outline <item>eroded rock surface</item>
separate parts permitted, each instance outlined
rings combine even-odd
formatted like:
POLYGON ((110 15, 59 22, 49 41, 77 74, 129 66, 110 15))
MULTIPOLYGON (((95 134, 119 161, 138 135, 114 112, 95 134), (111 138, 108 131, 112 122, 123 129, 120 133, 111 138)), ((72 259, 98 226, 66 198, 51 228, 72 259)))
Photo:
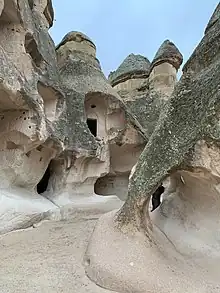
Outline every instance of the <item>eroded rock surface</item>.
POLYGON ((219 184, 220 180, 219 167, 219 103, 220 93, 219 89, 220 81, 219 77, 220 67, 220 29, 219 4, 208 25, 203 38, 186 64, 183 69, 183 75, 164 105, 164 110, 160 114, 159 119, 130 177, 128 197, 123 207, 117 212, 111 212, 100 219, 95 229, 85 257, 86 272, 90 278, 103 287, 120 292, 205 292, 219 292, 220 287, 218 266, 220 257, 219 252, 220 245, 219 232, 219 184), (149 213, 149 207, 150 197, 163 180, 170 175, 170 184, 166 191, 162 204, 153 213, 149 213))
POLYGON ((205 36, 185 66, 182 78, 177 83, 177 71, 182 63, 182 55, 173 43, 167 40, 162 44, 151 63, 145 56, 130 54, 107 81, 96 57, 96 47, 93 41, 83 33, 74 31, 67 34, 56 48, 47 30, 53 25, 54 14, 51 0, 0 1, 1 51, 0 88, 0 117, 1 123, 0 162, 1 166, 0 175, 1 218, 0 233, 29 227, 45 219, 67 219, 76 217, 79 210, 83 213, 92 207, 97 213, 122 207, 117 213, 112 212, 101 217, 94 231, 85 258, 86 272, 90 278, 103 287, 121 292, 190 292, 219 292, 219 277, 218 268, 219 258, 218 215, 219 187, 219 59, 220 46, 219 33, 219 4, 205 30, 205 36), (163 203, 154 212, 149 214, 150 197, 161 182, 166 185, 163 203))
POLYGON ((125 59, 116 71, 110 73, 109 76, 109 80, 112 86, 118 90, 128 89, 136 88, 147 76, 148 78, 150 68, 150 64, 149 60, 145 57, 141 55, 129 54, 125 59))
POLYGON ((133 116, 138 122, 138 126, 145 135, 146 141, 149 139, 159 118, 160 113, 166 101, 168 100, 172 93, 177 80, 177 72, 183 60, 183 58, 177 47, 173 43, 166 39, 159 49, 151 64, 145 56, 130 54, 123 62, 116 71, 109 75, 109 80, 114 88, 117 90, 123 101, 126 106, 127 111, 131 112, 133 116))
POLYGON ((137 122, 131 113, 127 113, 125 105, 116 91, 109 83, 102 72, 99 62, 96 57, 96 47, 92 40, 80 32, 69 32, 56 48, 47 30, 53 25, 54 14, 51 0, 34 1, 1 1, 0 10, 1 40, 0 44, 1 56, 0 89, 1 93, 0 106, 1 131, 0 154, 1 169, 0 174, 0 192, 2 203, 0 213, 2 220, 2 227, 0 233, 30 225, 48 216, 48 211, 54 210, 57 216, 57 208, 72 204, 81 206, 82 202, 94 204, 104 204, 108 201, 118 206, 122 203, 115 195, 126 193, 128 186, 128 178, 131 168, 136 162, 145 142, 144 135, 137 126, 137 122), (122 160, 117 160, 119 153, 122 160), (112 195, 107 198, 101 195, 112 195))
POLYGON ((120 97, 117 93, 111 86, 102 72, 99 62, 96 57, 96 47, 92 40, 80 32, 70 32, 63 39, 56 49, 60 77, 62 84, 62 88, 66 98, 66 109, 61 116, 58 124, 61 131, 65 133, 65 151, 51 166, 51 178, 46 196, 58 206, 73 202, 83 197, 88 201, 88 197, 95 196, 95 200, 112 200, 112 196, 105 199, 100 195, 120 195, 127 192, 129 174, 132 167, 136 162, 141 151, 144 139, 134 127, 131 122, 126 120, 127 115, 125 107, 120 97))
POLYGON ((1 169, 0 173, 1 219, 2 224, 0 232, 3 232, 24 226, 24 222, 30 221, 44 212, 53 207, 52 203, 36 194, 36 186, 43 175, 51 159, 64 149, 62 141, 54 137, 54 131, 57 119, 62 111, 64 103, 64 96, 60 88, 54 43, 48 33, 48 28, 52 25, 53 11, 49 1, 17 1, 1 1, 0 12, 0 19, 1 35, 0 48, 1 52, 0 87, 1 96, 0 101, 1 136, 0 149, 0 155, 1 169))

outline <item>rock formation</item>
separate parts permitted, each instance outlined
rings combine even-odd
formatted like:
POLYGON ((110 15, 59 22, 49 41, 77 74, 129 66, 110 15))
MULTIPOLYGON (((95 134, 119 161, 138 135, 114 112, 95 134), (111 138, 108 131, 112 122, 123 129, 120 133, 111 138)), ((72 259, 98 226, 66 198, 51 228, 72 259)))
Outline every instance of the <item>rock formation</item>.
POLYGON ((173 43, 166 39, 157 52, 151 64, 151 67, 149 79, 149 85, 150 89, 155 90, 164 99, 168 98, 172 93, 177 80, 176 74, 183 61, 182 55, 173 43))
MULTIPOLYGON (((165 94, 166 100, 160 113, 159 118, 135 167, 130 177, 127 201, 120 210, 111 212, 101 217, 92 236, 85 258, 86 274, 100 286, 119 292, 194 292, 219 292, 220 288, 218 265, 219 259, 220 240, 218 231, 219 227, 220 172, 219 167, 220 153, 219 149, 220 135, 219 127, 220 93, 219 85, 220 59, 220 3, 216 9, 205 31, 205 35, 183 68, 183 74, 173 91, 167 90, 165 94), (151 196, 165 178, 170 178, 170 184, 166 189, 166 195, 161 205, 153 213, 149 213, 149 204, 151 196)), ((175 70, 181 62, 181 57, 178 53, 171 56, 165 52, 168 46, 172 52, 176 52, 173 45, 166 41, 161 47, 152 64, 149 79, 149 83, 157 87, 156 91, 159 96, 166 80, 168 88, 173 88, 175 70), (166 75, 161 59, 166 59, 166 75), (162 77, 158 83, 157 75, 162 77)))
POLYGON ((133 116, 138 122, 139 127, 145 135, 147 141, 152 133, 159 116, 160 112, 164 105, 164 104, 171 94, 177 81, 177 72, 183 61, 183 57, 176 46, 167 39, 161 46, 155 56, 151 64, 148 59, 142 56, 132 54, 127 57, 115 72, 110 73, 109 80, 113 87, 113 88, 117 90, 126 106, 127 111, 131 112, 133 116))
POLYGON ((1 58, 0 83, 1 97, 0 101, 1 137, 0 157, 1 169, 0 173, 1 217, 0 233, 27 227, 43 219, 54 217, 58 219, 62 218, 65 206, 74 213, 74 209, 88 204, 108 206, 108 202, 118 207, 126 199, 130 172, 144 148, 152 133, 163 105, 172 93, 176 79, 176 73, 182 61, 182 57, 177 48, 168 41, 163 44, 152 63, 144 56, 130 54, 115 72, 111 72, 108 81, 102 72, 99 61, 96 57, 96 47, 92 40, 82 33, 73 31, 67 34, 56 48, 47 30, 53 25, 54 14, 51 0, 26 0, 22 1, 2 0, 0 4, 1 44, 1 58))
POLYGON ((182 55, 173 43, 167 40, 162 44, 151 63, 145 56, 130 54, 116 70, 106 80, 96 56, 96 47, 92 40, 82 33, 74 31, 67 34, 56 48, 47 30, 53 25, 54 14, 51 0, 0 0, 1 49, 0 90, 1 94, 0 103, 1 136, 0 157, 1 170, 0 175, 1 218, 0 233, 28 227, 44 219, 62 219, 77 213, 77 208, 87 208, 89 204, 99 209, 100 205, 108 211, 115 207, 122 207, 105 215, 98 221, 85 257, 86 274, 100 286, 123 292, 219 292, 219 274, 217 269, 219 260, 218 209, 220 176, 219 172, 219 132, 220 9, 218 5, 205 31, 204 37, 184 67, 182 79, 177 82, 177 72, 183 61, 182 55), (165 194, 161 205, 149 214, 151 196, 162 182, 165 186, 165 194))
POLYGON ((96 48, 93 42, 82 33, 74 32, 68 33, 56 48, 48 32, 53 23, 54 15, 51 0, 34 1, 11 1, 1 1, 0 11, 1 15, 0 20, 2 30, 1 47, 2 51, 0 117, 2 124, 1 128, 2 134, 0 160, 2 168, 0 174, 1 181, 0 192, 2 203, 0 212, 1 218, 0 233, 27 227, 43 219, 53 216, 62 217, 62 208, 70 204, 73 211, 76 206, 91 203, 95 205, 114 201, 117 206, 122 202, 117 198, 127 193, 129 174, 145 144, 145 135, 139 128, 137 119, 127 110, 124 102, 102 73, 99 62, 96 57, 96 48), (107 197, 102 195, 113 195, 107 197))
POLYGON ((1 44, 0 48, 1 52, 0 86, 1 96, 0 102, 1 136, 0 158, 1 166, 0 176, 1 216, 0 233, 13 229, 27 227, 31 218, 40 219, 45 212, 55 206, 41 196, 37 196, 34 190, 44 173, 50 161, 63 150, 63 142, 54 135, 56 123, 63 108, 65 99, 60 86, 56 57, 55 47, 51 38, 48 33, 48 28, 52 25, 53 17, 53 11, 50 1, 17 1, 9 0, 5 1, 1 0, 0 5, 1 44))
MULTIPOLYGON (((120 97, 107 81, 101 70, 100 64, 96 57, 96 46, 88 37, 81 33, 77 32, 69 32, 57 47, 57 59, 62 86, 66 99, 66 110, 61 117, 65 125, 61 122, 60 127, 65 133, 66 140, 65 145, 65 150, 62 155, 63 159, 54 160, 53 167, 51 165, 51 183, 46 196, 52 200, 56 205, 61 206, 72 202, 83 197, 87 201, 92 199, 91 196, 96 194, 101 195, 117 195, 126 194, 128 183, 128 178, 131 168, 135 164, 142 149, 140 146, 145 142, 142 136, 134 129, 133 125, 126 120, 126 111, 120 97)), ((103 197, 95 196, 96 200, 103 200, 103 197)))
POLYGON ((145 57, 140 55, 130 54, 130 55, 126 57, 126 58, 118 68, 116 71, 110 73, 109 76, 109 80, 112 86, 119 91, 124 89, 125 90, 131 90, 135 88, 138 88, 139 86, 149 76, 150 64, 149 60, 145 57))

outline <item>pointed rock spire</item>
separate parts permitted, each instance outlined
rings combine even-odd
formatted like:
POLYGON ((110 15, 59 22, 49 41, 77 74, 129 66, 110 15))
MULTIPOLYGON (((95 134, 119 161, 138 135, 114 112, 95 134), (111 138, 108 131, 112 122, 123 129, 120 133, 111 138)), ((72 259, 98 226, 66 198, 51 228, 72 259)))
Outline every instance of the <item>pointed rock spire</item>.
POLYGON ((205 35, 209 29, 219 20, 220 20, 220 4, 219 2, 210 20, 209 21, 207 26, 205 30, 205 35))
POLYGON ((132 78, 143 78, 148 76, 149 74, 150 64, 149 60, 145 57, 141 55, 129 54, 125 59, 116 71, 110 73, 109 76, 109 80, 112 85, 113 86, 117 85, 117 84, 132 78))
POLYGON ((83 42, 81 41, 86 41, 90 43, 91 46, 95 49, 96 49, 96 47, 92 40, 89 37, 82 33, 77 31, 72 31, 70 32, 64 36, 61 42, 57 45, 56 50, 57 50, 66 43, 69 42, 73 41, 79 43, 83 42))
POLYGON ((178 49, 171 41, 167 40, 165 40, 160 47, 155 56, 152 62, 151 66, 151 70, 156 66, 162 63, 166 63, 166 62, 171 64, 178 70, 181 65, 183 61, 183 57, 179 50, 178 49))

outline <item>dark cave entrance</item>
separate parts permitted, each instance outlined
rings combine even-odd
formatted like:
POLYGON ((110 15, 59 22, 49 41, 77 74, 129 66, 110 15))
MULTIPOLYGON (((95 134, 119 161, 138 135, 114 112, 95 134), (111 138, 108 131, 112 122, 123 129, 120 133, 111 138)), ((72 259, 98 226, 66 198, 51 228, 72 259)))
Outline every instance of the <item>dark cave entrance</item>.
POLYGON ((152 207, 151 212, 155 211, 154 210, 160 206, 161 202, 161 195, 164 193, 165 189, 163 185, 161 184, 153 194, 152 197, 152 207))
POLYGON ((90 131, 96 138, 97 135, 97 119, 93 119, 89 118, 87 120, 87 124, 90 131))
POLYGON ((49 181, 51 174, 51 164, 49 164, 43 176, 40 181, 37 185, 37 193, 40 194, 44 193, 47 189, 49 181))

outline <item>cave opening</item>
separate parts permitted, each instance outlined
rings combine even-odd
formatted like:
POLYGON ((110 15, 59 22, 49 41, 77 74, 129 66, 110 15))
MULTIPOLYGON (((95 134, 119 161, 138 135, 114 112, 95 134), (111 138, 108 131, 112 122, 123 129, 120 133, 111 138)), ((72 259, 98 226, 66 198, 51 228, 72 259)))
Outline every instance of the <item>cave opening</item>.
POLYGON ((87 124, 90 131, 96 138, 97 135, 97 119, 93 119, 89 118, 87 120, 87 124))
POLYGON ((152 197, 151 202, 152 200, 152 207, 151 212, 155 211, 154 210, 160 206, 161 202, 161 195, 164 193, 165 189, 163 185, 161 184, 153 194, 152 197))
POLYGON ((113 175, 108 174, 103 177, 98 178, 94 185, 94 193, 98 195, 105 196, 116 196, 122 200, 123 201, 125 201, 127 197, 129 178, 129 173, 126 172, 124 173, 113 175))
POLYGON ((50 164, 49 164, 43 176, 40 181, 37 185, 37 193, 40 194, 44 193, 47 189, 49 181, 51 175, 51 171, 50 164))
POLYGON ((37 43, 36 42, 32 34, 31 33, 27 33, 25 36, 25 47, 26 53, 28 53, 31 57, 34 63, 37 67, 40 67, 43 61, 43 59, 38 49, 37 43))

